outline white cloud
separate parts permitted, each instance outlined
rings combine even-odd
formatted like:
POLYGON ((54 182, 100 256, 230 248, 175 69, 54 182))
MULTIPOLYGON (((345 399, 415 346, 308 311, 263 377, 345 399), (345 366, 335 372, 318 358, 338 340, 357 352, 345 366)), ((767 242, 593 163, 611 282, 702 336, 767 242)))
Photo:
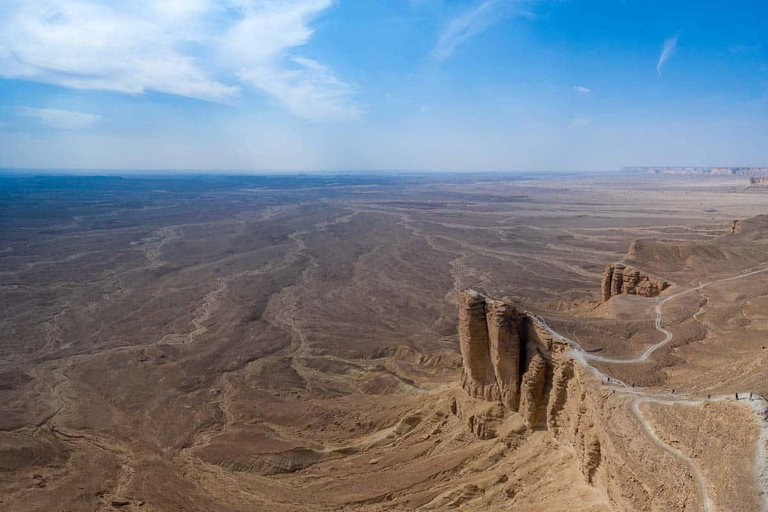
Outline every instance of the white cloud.
POLYGON ((362 110, 351 102, 349 98, 353 90, 350 86, 338 80, 328 68, 312 60, 297 58, 293 60, 294 66, 276 69, 268 66, 243 71, 239 75, 242 81, 265 91, 283 103, 295 115, 313 120, 355 118, 362 116, 362 110))
POLYGON ((572 128, 579 128, 588 126, 592 123, 592 119, 587 117, 576 117, 570 122, 569 127, 572 128))
POLYGON ((663 78, 662 73, 662 69, 664 65, 674 54, 677 48, 678 38, 679 34, 675 34, 675 35, 665 40, 663 48, 658 61, 657 67, 657 71, 660 77, 663 78))
POLYGON ((333 0, 139 0, 128 2, 89 0, 1 0, 0 5, 0 77, 48 83, 75 89, 95 89, 137 94, 149 90, 218 102, 227 102, 238 96, 244 86, 257 88, 276 99, 295 115, 315 119, 359 116, 360 112, 350 98, 354 88, 337 79, 330 68, 295 55, 296 49, 308 43, 313 34, 311 23, 333 5, 333 0))
POLYGON ((100 115, 65 110, 53 109, 46 109, 23 107, 19 112, 23 115, 39 119, 44 124, 54 128, 66 130, 76 130, 85 128, 102 119, 100 115))
POLYGON ((584 93, 590 93, 591 91, 592 90, 588 88, 580 85, 576 85, 572 87, 575 92, 584 93))
POLYGON ((433 57, 439 60, 444 60, 450 57, 458 46, 482 32, 499 18, 499 11, 505 2, 498 0, 484 0, 472 8, 463 12, 451 20, 440 35, 432 53, 433 57))

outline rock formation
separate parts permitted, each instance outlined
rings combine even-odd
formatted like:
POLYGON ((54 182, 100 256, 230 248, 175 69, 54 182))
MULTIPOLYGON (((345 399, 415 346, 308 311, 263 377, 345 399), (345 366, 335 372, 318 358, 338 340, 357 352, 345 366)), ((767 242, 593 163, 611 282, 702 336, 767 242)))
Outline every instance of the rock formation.
POLYGON ((459 323, 459 337, 464 366, 462 381, 463 388, 473 397, 502 402, 507 408, 516 408, 519 398, 521 341, 519 333, 522 317, 512 306, 501 301, 491 300, 474 291, 470 290, 460 294, 459 323))
POLYGON ((732 223, 731 230, 731 234, 735 234, 740 232, 741 230, 741 221, 739 220, 734 220, 732 223))
POLYGON ((540 400, 543 395, 553 342, 528 315, 518 311, 511 305, 502 301, 488 298, 470 289, 459 296, 459 337, 464 366, 461 386, 470 396, 493 402, 500 402, 506 409, 515 411, 520 410, 527 424, 532 427, 540 421, 540 400))
POLYGON ((656 297, 664 290, 670 286, 669 282, 642 273, 638 270, 618 263, 608 265, 602 274, 601 287, 601 299, 604 303, 612 297, 621 294, 627 294, 638 295, 646 297, 656 297))
POLYGON ((751 177, 750 180, 750 186, 768 187, 768 177, 751 177))
POLYGON ((513 307, 501 301, 493 300, 486 300, 486 317, 488 328, 490 358, 500 395, 500 400, 507 408, 515 408, 519 393, 521 355, 520 336, 518 326, 521 317, 513 307))
MULTIPOLYGON (((638 439, 643 431, 627 413, 627 398, 600 387, 600 380, 573 358, 568 343, 551 335, 532 315, 518 311, 509 304, 469 291, 460 294, 460 340, 464 366, 463 387, 472 398, 453 400, 449 412, 463 419, 471 432, 481 440, 497 439, 512 450, 534 431, 546 430, 555 442, 572 451, 585 481, 604 492, 614 510, 651 512, 658 510, 680 510, 681 485, 651 487, 644 482, 655 478, 649 471, 659 471, 658 460, 645 464, 648 454, 638 439)), ((621 290, 625 268, 613 269, 622 275, 621 290)))
POLYGON ((451 406, 451 412, 464 418, 471 431, 480 439, 504 438, 508 441, 526 430, 547 429, 555 439, 573 448, 586 481, 606 490, 612 498, 621 501, 626 498, 620 494, 627 482, 615 483, 604 475, 618 473, 626 462, 616 454, 606 430, 600 428, 605 399, 587 371, 575 363, 570 354, 570 346, 562 340, 553 338, 531 315, 518 311, 511 305, 470 290, 459 295, 459 336, 464 365, 462 385, 467 394, 482 401, 451 406), (509 422, 503 419, 510 414, 509 422), (606 460, 606 452, 612 455, 606 460), (610 471, 601 468, 610 466, 610 471))
POLYGON ((539 354, 535 354, 531 360, 523 377, 521 387, 521 391, 520 412, 529 428, 533 428, 539 423, 540 417, 541 399, 543 398, 546 381, 546 376, 547 364, 543 357, 539 354))

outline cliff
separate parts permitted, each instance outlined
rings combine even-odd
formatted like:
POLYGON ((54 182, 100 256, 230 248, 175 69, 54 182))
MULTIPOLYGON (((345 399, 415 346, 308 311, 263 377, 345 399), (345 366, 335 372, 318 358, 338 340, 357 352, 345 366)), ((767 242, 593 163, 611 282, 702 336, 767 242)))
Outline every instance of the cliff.
POLYGON ((645 274, 636 269, 618 263, 608 265, 602 274, 601 287, 601 298, 602 302, 608 301, 611 297, 622 294, 629 294, 647 297, 655 297, 671 285, 668 282, 645 274))
POLYGON ((680 496, 687 496, 694 507, 697 493, 691 481, 681 477, 680 468, 667 460, 662 471, 658 457, 666 457, 665 453, 650 455, 643 441, 644 435, 633 418, 627 414, 627 399, 600 388, 600 382, 587 369, 572 358, 571 349, 566 342, 553 338, 532 315, 516 310, 510 305, 469 290, 460 295, 459 329, 464 368, 462 387, 472 397, 461 403, 453 403, 451 411, 464 419, 470 430, 481 439, 496 439, 513 449, 535 431, 547 431, 555 441, 573 452, 585 481, 602 492, 614 511, 644 511, 680 509, 680 496))
POLYGON ((520 330, 522 315, 511 306, 503 302, 489 299, 474 291, 470 290, 460 294, 459 323, 459 337, 464 366, 462 381, 463 388, 471 396, 488 400, 501 402, 507 407, 515 409, 519 399, 520 379, 521 347, 520 330))
MULTIPOLYGON (((502 301, 488 298, 470 289, 459 296, 459 339, 463 362, 462 387, 470 396, 492 402, 500 402, 507 410, 520 411, 527 425, 532 428, 544 421, 541 399, 545 391, 547 376, 552 373, 552 351, 556 342, 540 328, 530 316, 517 310, 513 306, 502 301)), ((567 344, 561 343, 563 351, 568 348, 567 344)))
POLYGON ((535 432, 546 431, 556 443, 572 451, 584 480, 603 494, 613 511, 686 510, 700 506, 695 481, 687 474, 687 467, 663 451, 648 452, 642 427, 630 413, 632 399, 601 388, 600 381, 572 357, 571 348, 566 342, 554 338, 532 315, 517 310, 509 304, 486 297, 474 291, 460 293, 459 334, 464 365, 463 388, 472 398, 452 402, 451 412, 464 419, 470 430, 480 439, 497 439, 513 451, 535 432))

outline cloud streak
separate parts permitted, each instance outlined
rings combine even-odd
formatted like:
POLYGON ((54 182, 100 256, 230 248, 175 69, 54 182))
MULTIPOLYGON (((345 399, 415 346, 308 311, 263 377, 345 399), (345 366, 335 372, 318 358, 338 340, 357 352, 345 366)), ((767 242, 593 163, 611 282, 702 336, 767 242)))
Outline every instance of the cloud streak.
POLYGON ((587 117, 577 117, 572 119, 569 125, 570 128, 575 129, 586 127, 592 124, 592 119, 587 117))
POLYGON ((320 120, 357 117, 362 113, 352 100, 354 88, 337 78, 329 67, 303 59, 295 52, 309 42, 314 32, 311 23, 333 5, 333 0, 138 0, 130 2, 106 2, 95 0, 5 0, 0 2, 0 77, 36 81, 74 89, 103 90, 129 94, 139 94, 149 90, 215 102, 232 102, 247 88, 255 88, 270 96, 295 116, 320 120))
POLYGON ((675 34, 675 35, 665 40, 662 51, 659 58, 657 65, 657 72, 659 77, 663 79, 662 70, 665 64, 674 54, 676 52, 679 34, 675 34))
POLYGON ((440 35, 432 53, 432 57, 440 61, 447 59, 452 56, 457 48, 468 40, 481 33, 494 23, 500 16, 504 2, 500 0, 485 0, 463 12, 450 21, 440 35))
POLYGON ((580 85, 576 85, 572 87, 574 91, 580 93, 590 93, 591 91, 591 89, 580 85))
POLYGON ((101 120, 103 116, 67 110, 40 108, 23 107, 19 110, 22 115, 39 119, 45 125, 53 128, 65 130, 78 130, 83 129, 101 120))

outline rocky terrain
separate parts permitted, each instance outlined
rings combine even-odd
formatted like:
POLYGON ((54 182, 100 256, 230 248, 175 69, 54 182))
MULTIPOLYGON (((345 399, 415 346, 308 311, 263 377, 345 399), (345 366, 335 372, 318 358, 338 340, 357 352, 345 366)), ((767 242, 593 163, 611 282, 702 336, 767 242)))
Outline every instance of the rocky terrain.
POLYGON ((762 510, 768 476, 758 447, 765 438, 760 396, 766 395, 768 273, 763 273, 768 230, 765 194, 745 186, 741 177, 573 175, 468 175, 143 178, 0 178, 0 495, 0 510, 246 511, 383 510, 762 510), (601 285, 606 265, 611 271, 609 298, 601 285))
POLYGON ((644 274, 640 271, 632 267, 628 267, 622 264, 609 264, 604 271, 601 278, 601 300, 604 302, 608 301, 611 297, 622 294, 626 294, 637 295, 645 297, 656 297, 669 287, 670 283, 658 278, 652 277, 644 274))

